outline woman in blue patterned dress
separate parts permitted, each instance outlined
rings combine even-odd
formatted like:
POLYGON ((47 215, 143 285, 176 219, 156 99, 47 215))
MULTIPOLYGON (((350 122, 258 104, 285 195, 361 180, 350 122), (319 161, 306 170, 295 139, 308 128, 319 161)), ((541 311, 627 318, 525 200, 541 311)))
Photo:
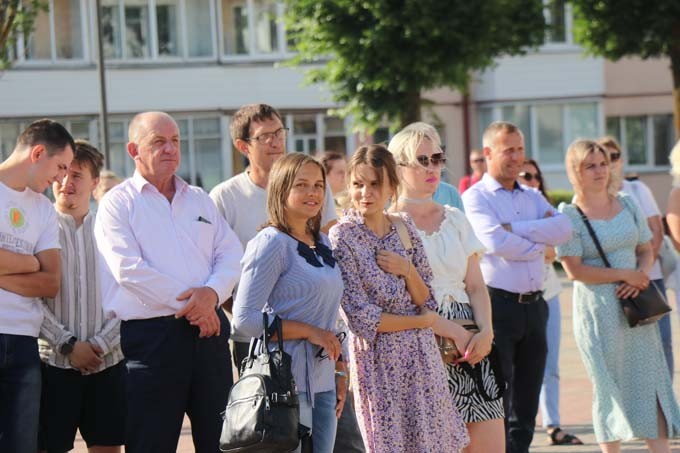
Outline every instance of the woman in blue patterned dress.
POLYGON ((242 262, 243 270, 234 306, 234 326, 243 332, 257 338, 262 333, 262 310, 281 318, 285 352, 291 355, 293 376, 300 393, 300 423, 312 428, 314 452, 329 453, 333 451, 338 416, 342 410, 346 393, 346 372, 343 362, 338 360, 341 353, 341 346, 334 332, 343 286, 340 270, 332 255, 327 238, 320 231, 321 213, 325 190, 325 178, 322 166, 310 157, 299 153, 293 153, 277 161, 273 166, 267 190, 267 213, 269 226, 261 230, 247 245, 242 262))
POLYGON ((604 149, 593 141, 579 140, 570 145, 566 157, 567 172, 576 194, 573 205, 560 205, 560 210, 572 219, 574 235, 569 242, 557 248, 557 252, 570 279, 574 280, 573 305, 574 335, 588 374, 593 384, 593 420, 596 438, 602 451, 608 453, 620 452, 620 442, 637 438, 643 438, 651 452, 670 452, 668 439, 680 432, 680 412, 674 396, 663 353, 658 326, 654 324, 629 328, 618 299, 636 295, 650 283, 648 275, 652 265, 651 234, 644 217, 635 203, 625 194, 612 194, 608 155, 604 149), (605 266, 578 211, 578 206, 587 216, 612 267, 605 266))
POLYGON ((401 216, 413 247, 409 252, 385 210, 386 203, 395 195, 399 184, 394 158, 383 145, 361 146, 353 155, 348 166, 349 194, 354 209, 348 211, 331 230, 330 238, 342 272, 345 287, 342 299, 342 307, 350 329, 351 380, 354 386, 357 417, 367 453, 404 452, 415 453, 458 452, 468 441, 467 432, 460 416, 455 409, 448 390, 446 374, 431 327, 439 318, 429 284, 432 274, 417 232, 410 218, 401 216))

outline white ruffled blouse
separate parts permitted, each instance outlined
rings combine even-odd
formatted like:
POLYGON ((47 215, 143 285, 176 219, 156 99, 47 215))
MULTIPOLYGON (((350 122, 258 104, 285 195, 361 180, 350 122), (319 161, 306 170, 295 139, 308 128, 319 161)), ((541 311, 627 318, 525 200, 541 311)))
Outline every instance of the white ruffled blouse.
POLYGON ((470 303, 465 287, 464 279, 466 274, 468 258, 474 254, 483 255, 485 251, 484 247, 475 235, 471 225, 463 212, 456 208, 445 206, 445 219, 441 224, 439 230, 431 234, 418 230, 419 235, 421 239, 433 273, 433 279, 431 283, 434 298, 439 305, 450 296, 454 301, 462 303, 470 303))

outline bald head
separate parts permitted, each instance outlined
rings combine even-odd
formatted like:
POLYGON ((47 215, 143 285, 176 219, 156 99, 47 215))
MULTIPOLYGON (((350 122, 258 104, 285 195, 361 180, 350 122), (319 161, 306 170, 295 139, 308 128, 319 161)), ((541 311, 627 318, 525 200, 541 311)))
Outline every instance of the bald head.
POLYGON ((178 130, 177 122, 168 114, 160 111, 149 111, 147 112, 143 112, 138 114, 130 121, 128 131, 128 141, 130 142, 137 143, 146 135, 151 131, 154 130, 154 126, 165 121, 169 121, 173 123, 178 130))

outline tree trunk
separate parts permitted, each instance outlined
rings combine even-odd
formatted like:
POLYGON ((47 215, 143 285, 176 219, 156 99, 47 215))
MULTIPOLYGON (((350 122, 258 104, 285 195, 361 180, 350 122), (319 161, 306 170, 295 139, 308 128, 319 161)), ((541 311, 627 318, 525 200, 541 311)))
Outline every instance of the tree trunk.
POLYGON ((421 96, 419 90, 413 90, 405 95, 403 101, 403 109, 400 118, 400 129, 410 124, 421 120, 421 96))

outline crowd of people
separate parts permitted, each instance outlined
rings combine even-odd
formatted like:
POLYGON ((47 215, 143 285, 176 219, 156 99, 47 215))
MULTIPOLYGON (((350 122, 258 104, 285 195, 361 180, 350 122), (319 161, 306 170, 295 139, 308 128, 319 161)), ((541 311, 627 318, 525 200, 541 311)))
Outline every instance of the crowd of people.
MULTIPOLYGON (((423 122, 407 125, 386 144, 362 145, 349 157, 329 151, 315 158, 299 153, 286 154, 286 129, 276 108, 250 103, 234 113, 229 127, 233 144, 248 160, 248 169, 206 192, 179 178, 181 136, 176 121, 165 112, 142 112, 129 123, 127 151, 136 168, 133 176, 123 181, 104 169, 103 155, 87 141, 74 140, 64 127, 53 120, 36 120, 21 134, 11 155, 0 166, 0 190, 4 213, 0 222, 0 452, 63 452, 71 450, 78 429, 91 452, 174 452, 187 414, 196 452, 217 452, 233 372, 248 358, 250 340, 261 335, 263 310, 280 321, 284 350, 291 357, 301 424, 310 428, 314 452, 529 452, 539 408, 551 444, 581 444, 581 439, 561 429, 559 408, 560 282, 553 264, 558 259, 573 283, 574 336, 593 387, 593 426, 602 452, 619 452, 624 441, 642 437, 652 453, 670 452, 669 439, 680 435, 680 409, 672 389, 673 359, 668 315, 655 324, 629 328, 618 301, 654 284, 664 292, 663 263, 657 262, 665 243, 680 249, 680 188, 671 192, 668 214, 669 241, 665 241, 660 211, 647 185, 624 179, 622 150, 614 139, 576 140, 566 151, 565 167, 575 194, 572 202, 553 207, 538 162, 526 158, 523 132, 511 122, 492 122, 482 135, 483 149, 470 152, 471 173, 457 188, 441 180, 447 159, 437 129, 423 122), (51 185, 54 205, 42 194, 51 185), (608 260, 599 254, 596 235, 608 260)), ((680 144, 670 153, 676 184, 680 179, 680 144)))

